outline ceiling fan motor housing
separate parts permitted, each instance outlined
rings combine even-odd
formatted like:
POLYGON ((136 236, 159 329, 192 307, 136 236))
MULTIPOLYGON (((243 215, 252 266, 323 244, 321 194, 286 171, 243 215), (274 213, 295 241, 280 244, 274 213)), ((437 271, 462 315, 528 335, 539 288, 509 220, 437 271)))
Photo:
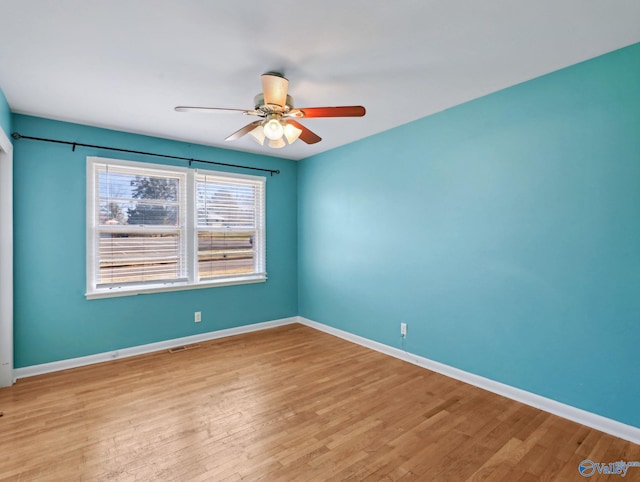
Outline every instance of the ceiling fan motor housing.
POLYGON ((286 96, 286 106, 280 106, 273 104, 265 104, 264 97, 264 93, 258 93, 254 98, 254 104, 256 110, 267 110, 267 112, 277 111, 282 112, 287 112, 293 108, 293 98, 289 95, 286 96))

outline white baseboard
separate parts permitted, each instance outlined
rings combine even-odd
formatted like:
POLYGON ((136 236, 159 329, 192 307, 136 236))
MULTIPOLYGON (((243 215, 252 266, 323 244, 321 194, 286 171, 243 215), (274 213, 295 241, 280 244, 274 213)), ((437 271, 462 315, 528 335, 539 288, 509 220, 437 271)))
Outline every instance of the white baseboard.
POLYGON ((534 407, 547 412, 640 445, 640 429, 548 398, 507 385, 490 379, 446 365, 360 336, 298 316, 298 322, 304 325, 408 362, 469 384, 534 407))
POLYGON ((640 429, 590 412, 468 372, 335 328, 299 316, 252 324, 234 328, 220 330, 87 356, 20 368, 14 370, 14 378, 18 379, 58 371, 129 357, 195 343, 297 323, 310 327, 444 375, 570 420, 640 445, 640 429))
POLYGON ((14 369, 14 379, 18 379, 38 375, 84 366, 148 353, 200 342, 277 327, 299 322, 297 317, 291 317, 232 328, 220 330, 153 343, 86 356, 14 369))

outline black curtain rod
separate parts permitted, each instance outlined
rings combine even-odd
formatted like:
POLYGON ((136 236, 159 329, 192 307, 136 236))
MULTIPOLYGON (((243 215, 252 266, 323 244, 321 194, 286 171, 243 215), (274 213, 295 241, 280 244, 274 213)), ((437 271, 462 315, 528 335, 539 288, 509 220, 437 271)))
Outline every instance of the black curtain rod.
POLYGON ((142 151, 133 150, 95 145, 61 140, 28 136, 14 132, 11 137, 16 140, 23 139, 69 145, 73 146, 71 147, 74 152, 76 147, 85 147, 108 150, 136 154, 174 159, 188 161, 190 167, 193 162, 224 166, 266 172, 270 173, 271 177, 274 174, 279 174, 281 170, 276 170, 239 165, 184 157, 178 156, 160 154, 142 151))

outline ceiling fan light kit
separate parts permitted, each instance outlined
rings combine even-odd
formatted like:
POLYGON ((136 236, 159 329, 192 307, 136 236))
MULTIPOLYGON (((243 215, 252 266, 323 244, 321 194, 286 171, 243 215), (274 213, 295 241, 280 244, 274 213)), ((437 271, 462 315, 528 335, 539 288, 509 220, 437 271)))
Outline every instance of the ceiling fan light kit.
POLYGON ((267 146, 273 148, 281 148, 288 144, 293 144, 298 138, 309 145, 319 142, 321 138, 294 119, 301 118, 336 117, 363 117, 367 111, 361 106, 349 106, 327 107, 293 108, 293 98, 288 95, 288 80, 279 73, 269 72, 262 75, 261 79, 263 92, 256 95, 254 99, 255 108, 251 110, 232 109, 207 107, 176 106, 175 110, 179 112, 236 112, 261 117, 262 120, 252 122, 227 137, 225 141, 232 141, 249 134, 259 144, 263 146, 268 139, 267 146))
POLYGON ((274 148, 281 148, 288 144, 293 144, 299 137, 303 131, 292 124, 272 117, 271 119, 263 121, 263 123, 252 129, 249 133, 252 138, 260 145, 264 145, 265 139, 269 139, 268 146, 274 148))

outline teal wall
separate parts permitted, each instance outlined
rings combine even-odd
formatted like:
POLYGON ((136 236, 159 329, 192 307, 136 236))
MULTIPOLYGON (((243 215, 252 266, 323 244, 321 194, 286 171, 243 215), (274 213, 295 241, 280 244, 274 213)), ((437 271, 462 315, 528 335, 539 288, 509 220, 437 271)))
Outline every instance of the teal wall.
POLYGON ((169 339, 297 315, 297 162, 201 146, 19 115, 13 115, 13 129, 24 135, 59 139, 281 170, 281 174, 267 177, 267 269, 269 278, 266 283, 142 295, 87 301, 84 296, 86 283, 85 213, 86 199, 86 156, 99 156, 157 163, 168 163, 186 166, 184 162, 78 147, 74 153, 69 146, 23 140, 14 141, 14 174, 15 368, 104 352, 169 339), (201 311, 203 321, 197 325, 193 321, 193 311, 201 311))
POLYGON ((8 103, 1 88, 0 89, 0 128, 5 132, 6 136, 10 138, 12 125, 12 120, 11 111, 8 103))
POLYGON ((289 316, 296 314, 632 425, 640 427, 638 372, 640 368, 640 134, 640 45, 635 45, 511 88, 298 163, 290 161, 12 114, 4 97, 0 95, 0 124, 8 136, 12 132, 277 169, 283 173, 267 179, 267 283, 86 301, 85 296, 85 157, 91 155, 180 165, 184 163, 132 155, 23 140, 14 141, 15 367, 24 367, 289 316), (408 322, 409 334, 403 345, 399 336, 399 322, 408 322), (193 324, 193 311, 203 312, 203 323, 193 324))
POLYGON ((638 427, 639 427, 640 319, 640 43, 612 53, 536 79, 366 139, 302 161, 298 171, 299 229, 299 315, 400 349, 399 322, 408 323, 407 351, 638 427))

